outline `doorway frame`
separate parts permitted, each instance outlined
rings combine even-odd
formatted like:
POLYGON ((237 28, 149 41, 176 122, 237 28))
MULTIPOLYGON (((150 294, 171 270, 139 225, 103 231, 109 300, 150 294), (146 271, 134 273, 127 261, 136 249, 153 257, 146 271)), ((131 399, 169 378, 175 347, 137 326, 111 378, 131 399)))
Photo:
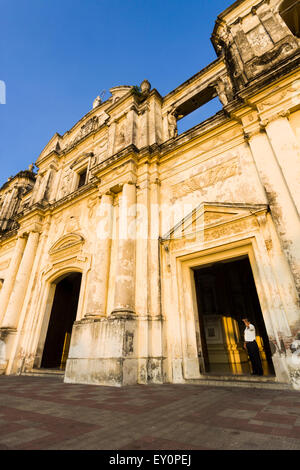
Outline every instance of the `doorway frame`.
MULTIPOLYGON (((218 256, 213 259, 209 259, 212 255, 208 255, 208 260, 208 264, 202 256, 202 264, 190 267, 193 279, 194 288, 192 294, 195 298, 196 303, 195 314, 197 313, 196 324, 197 343, 198 351, 201 351, 201 355, 199 358, 199 362, 203 369, 202 375, 221 375, 225 376, 230 375, 238 377, 242 375, 250 375, 246 373, 241 374, 230 372, 219 374, 206 370, 202 342, 204 336, 204 341, 206 341, 206 334, 203 330, 201 333, 200 320, 200 316, 198 298, 195 277, 195 272, 199 270, 204 269, 209 266, 213 267, 217 264, 221 263, 230 264, 242 260, 247 260, 249 263, 256 293, 260 308, 260 313, 266 329, 266 336, 265 341, 269 341, 269 334, 267 330, 264 316, 261 307, 261 300, 258 295, 257 288, 257 283, 260 282, 258 269, 254 254, 252 243, 241 247, 236 247, 233 249, 229 250, 229 256, 218 256), (257 281, 255 278, 253 266, 256 270, 257 281), (204 360, 201 360, 202 356, 204 360)), ((267 360, 269 363, 270 361, 274 369, 274 364, 271 356, 270 355, 267 360)), ((270 376, 274 377, 273 372, 270 376)))
POLYGON ((80 274, 81 277, 80 280, 79 294, 77 304, 75 318, 73 323, 78 319, 78 313, 80 305, 80 296, 82 292, 82 281, 83 275, 80 270, 72 270, 58 277, 53 281, 51 282, 49 292, 48 299, 45 312, 44 319, 42 326, 38 348, 41 349, 41 356, 39 357, 39 361, 38 368, 42 368, 41 364, 42 362, 50 322, 54 304, 56 289, 58 284, 65 279, 67 279, 70 275, 75 274, 80 274))
MULTIPOLYGON (((276 325, 276 312, 272 309, 273 300, 276 304, 276 299, 272 299, 268 294, 265 289, 269 284, 270 280, 262 268, 262 260, 257 261, 258 253, 257 238, 253 236, 246 239, 224 244, 185 255, 176 257, 175 259, 177 278, 178 300, 180 316, 181 334, 181 344, 183 356, 183 379, 189 379, 207 377, 206 373, 200 373, 199 352, 198 347, 197 334, 199 337, 199 323, 198 308, 194 275, 194 269, 225 260, 235 260, 239 258, 247 256, 249 260, 265 326, 269 340, 276 338, 274 321, 276 325)), ((278 375, 277 365, 272 356, 272 360, 276 378, 278 375)))
POLYGON ((76 322, 81 318, 84 307, 86 284, 87 271, 76 265, 71 266, 60 269, 53 272, 49 273, 43 283, 44 287, 42 293, 39 304, 39 309, 43 314, 39 316, 35 339, 33 369, 39 369, 40 367, 48 328, 51 314, 57 282, 68 275, 76 272, 82 274, 76 317, 76 322))
POLYGON ((288 363, 289 357, 287 352, 281 348, 281 338, 293 338, 290 326, 298 317, 297 295, 292 273, 281 247, 269 207, 265 204, 225 203, 215 203, 201 202, 190 214, 180 221, 160 239, 161 278, 162 288, 161 295, 164 324, 164 347, 166 354, 164 369, 166 380, 175 383, 184 383, 189 380, 199 379, 208 377, 200 373, 196 335, 196 325, 198 313, 192 268, 242 255, 248 256, 267 333, 270 343, 276 382, 291 383, 288 363))

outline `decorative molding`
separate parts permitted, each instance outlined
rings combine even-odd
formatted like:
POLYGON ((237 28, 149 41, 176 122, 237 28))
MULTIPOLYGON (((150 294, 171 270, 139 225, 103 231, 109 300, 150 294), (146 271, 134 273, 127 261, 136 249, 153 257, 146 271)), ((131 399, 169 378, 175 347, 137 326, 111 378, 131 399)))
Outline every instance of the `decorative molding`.
POLYGON ((9 259, 7 260, 6 260, 0 263, 0 271, 7 269, 9 267, 11 260, 9 259))
POLYGON ((211 186, 219 182, 227 179, 240 173, 240 161, 239 157, 236 157, 222 164, 217 165, 202 172, 190 178, 175 184, 171 188, 173 199, 179 198, 191 193, 195 191, 202 191, 206 187, 211 186))
POLYGON ((91 262, 92 258, 90 254, 84 253, 79 254, 77 253, 73 253, 69 254, 65 254, 63 258, 52 260, 41 270, 41 278, 48 279, 52 277, 57 273, 64 271, 69 272, 73 271, 77 269, 81 271, 82 273, 86 273, 90 270, 91 266, 91 262))
POLYGON ((84 244, 85 241, 82 235, 75 233, 70 233, 68 234, 63 236, 53 244, 49 251, 49 255, 53 257, 54 256, 60 254, 65 251, 68 250, 68 252, 71 248, 73 250, 78 251, 80 247, 84 244))
MULTIPOLYGON (((166 234, 160 239, 161 243, 168 243, 184 239, 188 242, 197 237, 201 231, 202 235, 206 232, 205 239, 210 230, 216 230, 216 233, 230 233, 232 229, 225 230, 223 226, 230 226, 240 224, 243 226, 245 221, 251 219, 251 227, 260 228, 256 218, 260 218, 260 223, 266 218, 266 214, 268 210, 268 206, 264 204, 249 205, 245 204, 213 203, 203 202, 193 210, 183 219, 179 222, 166 234)), ((216 235, 217 239, 220 236, 216 235)))

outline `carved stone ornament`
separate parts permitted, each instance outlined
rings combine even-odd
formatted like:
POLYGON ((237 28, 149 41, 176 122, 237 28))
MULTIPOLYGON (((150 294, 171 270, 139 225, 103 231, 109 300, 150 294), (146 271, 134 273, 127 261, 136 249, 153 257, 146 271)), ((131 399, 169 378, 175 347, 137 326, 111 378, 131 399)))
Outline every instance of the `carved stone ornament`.
POLYGON ((50 249, 49 252, 50 255, 53 256, 66 250, 71 248, 75 250, 75 249, 78 250, 80 246, 84 243, 84 239, 82 235, 74 233, 70 233, 70 234, 65 235, 55 242, 50 249))
POLYGON ((151 85, 149 81, 146 79, 144 80, 143 81, 140 86, 141 90, 141 91, 143 94, 147 94, 149 93, 151 89, 151 85))
POLYGON ((191 243, 198 242, 202 243, 246 233, 257 229, 256 215, 262 211, 267 211, 267 205, 254 206, 254 205, 245 206, 237 204, 233 205, 206 203, 202 203, 177 224, 167 233, 162 237, 161 242, 170 244, 168 251, 172 251, 172 248, 180 249, 191 243))
POLYGON ((177 124, 177 120, 175 115, 175 111, 173 110, 171 110, 168 114, 167 120, 168 119, 169 138, 176 138, 178 134, 177 124))
POLYGON ((95 100, 93 102, 93 108, 95 108, 99 106, 102 102, 101 98, 99 97, 101 96, 97 96, 95 100))
POLYGON ((259 57, 254 58, 249 65, 246 66, 246 70, 251 74, 256 74, 260 72, 262 68, 266 67, 267 65, 271 65, 285 55, 289 53, 295 49, 294 44, 288 41, 282 44, 274 50, 266 52, 266 53, 259 57))
POLYGON ((63 178, 61 189, 61 197, 63 197, 70 193, 71 191, 71 185, 73 177, 73 172, 70 168, 66 170, 64 175, 63 178))
POLYGON ((213 185, 220 181, 223 181, 239 173, 239 159, 240 158, 236 157, 222 164, 215 166, 196 175, 191 178, 176 184, 172 186, 173 199, 174 198, 182 197, 194 191, 202 191, 205 187, 213 185))
POLYGON ((104 122, 110 117, 104 112, 98 116, 94 116, 88 120, 85 124, 81 126, 80 130, 75 134, 74 138, 69 141, 66 145, 64 149, 66 151, 72 148, 75 144, 88 135, 99 128, 102 124, 103 126, 104 122))
POLYGON ((222 79, 219 79, 216 85, 216 91, 217 89, 218 96, 223 106, 225 106, 228 104, 228 100, 225 89, 225 85, 222 79))

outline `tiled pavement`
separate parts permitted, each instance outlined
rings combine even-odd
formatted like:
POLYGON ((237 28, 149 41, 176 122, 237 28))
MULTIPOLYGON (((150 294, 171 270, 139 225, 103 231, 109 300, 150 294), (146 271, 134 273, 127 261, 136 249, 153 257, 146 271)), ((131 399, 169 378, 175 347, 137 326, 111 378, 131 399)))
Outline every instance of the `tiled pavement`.
POLYGON ((141 385, 119 388, 88 385, 66 384, 57 377, 0 376, 0 450, 168 450, 300 450, 300 391, 271 390, 233 387, 217 387, 202 385, 141 385))

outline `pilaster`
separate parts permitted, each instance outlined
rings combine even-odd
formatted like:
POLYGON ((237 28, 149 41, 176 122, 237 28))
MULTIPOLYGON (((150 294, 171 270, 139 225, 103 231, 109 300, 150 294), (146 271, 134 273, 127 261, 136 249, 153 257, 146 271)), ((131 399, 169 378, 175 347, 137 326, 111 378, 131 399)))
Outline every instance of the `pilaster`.
POLYGON ((282 111, 276 115, 273 119, 267 121, 265 129, 282 172, 284 178, 288 186, 295 205, 297 208, 299 215, 300 213, 300 146, 295 136, 288 119, 289 113, 288 111, 282 111))
POLYGON ((108 283, 110 266, 112 235, 113 215, 113 193, 107 192, 101 196, 101 200, 96 217, 96 241, 93 266, 91 272, 89 280, 89 288, 87 304, 87 311, 84 317, 105 316, 106 314, 106 307, 108 291, 108 283))
POLYGON ((135 269, 136 229, 136 185, 131 183, 125 183, 122 190, 122 194, 120 198, 119 217, 118 248, 118 257, 115 284, 115 288, 114 309, 111 315, 131 315, 135 313, 135 269))
POLYGON ((260 129, 248 133, 247 138, 260 178, 264 186, 270 206, 274 223, 277 228, 280 239, 294 276, 296 287, 300 293, 300 224, 298 212, 293 198, 291 195, 288 183, 284 177, 282 170, 275 155, 265 130, 266 123, 262 123, 260 129))
POLYGON ((39 231, 30 231, 28 235, 28 239, 16 277, 14 285, 3 320, 1 329, 6 328, 13 328, 17 329, 19 316, 26 293, 27 287, 35 257, 37 247, 40 235, 39 231))
POLYGON ((14 253, 11 259, 9 269, 6 275, 3 286, 0 293, 0 325, 1 327, 1 322, 5 314, 9 299, 12 292, 16 277, 20 264, 23 255, 27 240, 27 237, 23 236, 19 236, 17 239, 16 245, 14 249, 14 253))

